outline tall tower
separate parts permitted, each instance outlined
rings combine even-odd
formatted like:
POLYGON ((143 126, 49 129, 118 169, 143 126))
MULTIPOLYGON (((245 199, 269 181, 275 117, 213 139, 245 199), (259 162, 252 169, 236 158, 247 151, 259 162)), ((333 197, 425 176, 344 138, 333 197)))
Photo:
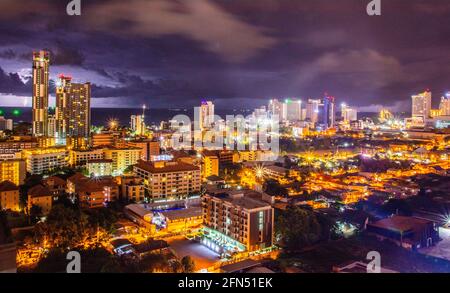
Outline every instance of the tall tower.
POLYGON ((422 120, 424 123, 426 119, 430 118, 431 112, 432 95, 431 91, 428 90, 418 95, 413 95, 412 98, 412 117, 414 118, 418 118, 422 120))
POLYGON ((202 101, 200 109, 200 115, 199 119, 200 125, 200 129, 209 128, 211 127, 214 122, 214 113, 215 109, 214 104, 210 101, 202 101))
POLYGON ((82 84, 76 83, 72 83, 72 78, 60 74, 56 90, 56 101, 57 137, 61 140, 67 139, 66 140, 68 146, 74 148, 82 148, 87 147, 89 143, 91 120, 91 111, 90 107, 91 93, 91 83, 86 83, 82 84))
POLYGON ((335 98, 326 94, 325 93, 325 97, 323 99, 323 110, 320 123, 323 124, 326 129, 333 127, 334 127, 335 123, 335 98))
POLYGON ((450 93, 446 93, 441 99, 440 106, 440 112, 442 116, 450 116, 450 93))
POLYGON ((47 136, 48 127, 47 126, 48 117, 49 91, 49 67, 50 59, 49 52, 45 51, 40 51, 38 52, 33 52, 33 87, 32 116, 32 120, 33 136, 47 136))

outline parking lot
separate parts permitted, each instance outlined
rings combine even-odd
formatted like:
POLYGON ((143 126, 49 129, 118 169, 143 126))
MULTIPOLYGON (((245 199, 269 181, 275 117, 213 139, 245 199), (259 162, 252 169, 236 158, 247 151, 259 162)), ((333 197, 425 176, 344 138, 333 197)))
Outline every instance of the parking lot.
POLYGON ((180 259, 185 256, 190 256, 194 260, 196 267, 197 271, 208 268, 214 265, 218 261, 220 260, 219 255, 211 250, 205 246, 192 240, 189 240, 184 237, 174 237, 169 239, 165 239, 168 243, 170 247, 176 255, 180 259))

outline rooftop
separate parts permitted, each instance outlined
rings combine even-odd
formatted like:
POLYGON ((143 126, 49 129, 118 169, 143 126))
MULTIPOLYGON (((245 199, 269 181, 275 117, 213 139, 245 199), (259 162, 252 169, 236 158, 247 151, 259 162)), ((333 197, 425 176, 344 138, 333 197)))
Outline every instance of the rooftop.
POLYGON ((13 191, 18 190, 18 186, 12 182, 10 181, 4 181, 0 183, 0 192, 13 191))
POLYGON ((149 162, 140 160, 135 166, 138 168, 142 169, 151 173, 162 173, 179 172, 194 171, 198 171, 201 169, 200 168, 191 164, 186 163, 182 162, 176 162, 172 161, 168 162, 149 162))

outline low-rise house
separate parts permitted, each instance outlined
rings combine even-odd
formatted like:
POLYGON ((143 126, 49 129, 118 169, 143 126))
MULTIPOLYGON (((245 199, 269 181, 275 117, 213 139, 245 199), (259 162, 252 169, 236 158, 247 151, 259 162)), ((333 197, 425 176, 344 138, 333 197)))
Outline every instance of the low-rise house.
POLYGON ((32 207, 33 206, 37 206, 41 208, 42 209, 42 213, 43 215, 47 215, 50 211, 52 207, 53 199, 53 195, 49 189, 41 184, 39 184, 29 189, 28 194, 28 210, 29 212, 32 207))
POLYGON ((57 176, 52 176, 43 180, 43 184, 47 187, 54 196, 55 197, 57 197, 65 192, 67 185, 66 181, 63 179, 57 176))
POLYGON ((367 224, 367 232, 375 236, 380 240, 388 240, 404 248, 411 250, 416 250, 420 248, 429 247, 435 245, 439 240, 439 232, 436 223, 426 219, 412 217, 408 217, 395 215, 395 216, 367 224))
POLYGON ((10 181, 4 181, 0 183, 0 209, 5 210, 19 211, 20 210, 19 201, 20 203, 19 194, 19 189, 17 185, 10 181))
POLYGON ((89 208, 93 208, 104 207, 110 202, 116 201, 119 197, 119 187, 113 177, 107 177, 89 178, 79 173, 78 173, 67 179, 67 193, 72 194, 78 195, 79 200, 82 207, 89 208))

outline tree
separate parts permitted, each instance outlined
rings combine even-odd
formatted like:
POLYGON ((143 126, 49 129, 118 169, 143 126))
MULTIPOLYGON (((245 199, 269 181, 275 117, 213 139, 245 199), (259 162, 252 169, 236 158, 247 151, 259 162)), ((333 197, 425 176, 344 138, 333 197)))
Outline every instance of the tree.
POLYGON ((77 245, 84 239, 87 226, 87 221, 86 216, 70 208, 68 208, 62 205, 55 205, 51 210, 45 222, 40 225, 41 227, 35 229, 38 237, 47 237, 48 241, 55 247, 73 247, 77 245))
POLYGON ((32 223, 36 223, 43 214, 42 211, 42 207, 38 206, 33 204, 30 209, 29 212, 30 219, 32 223))
POLYGON ((277 233, 277 237, 280 241, 282 245, 286 246, 287 249, 295 251, 315 243, 321 238, 321 227, 317 218, 314 212, 295 206, 290 205, 283 211, 277 219, 276 227, 277 233))
POLYGON ((183 273, 193 273, 195 270, 195 263, 191 257, 189 256, 184 256, 181 261, 181 264, 183 268, 183 273))

